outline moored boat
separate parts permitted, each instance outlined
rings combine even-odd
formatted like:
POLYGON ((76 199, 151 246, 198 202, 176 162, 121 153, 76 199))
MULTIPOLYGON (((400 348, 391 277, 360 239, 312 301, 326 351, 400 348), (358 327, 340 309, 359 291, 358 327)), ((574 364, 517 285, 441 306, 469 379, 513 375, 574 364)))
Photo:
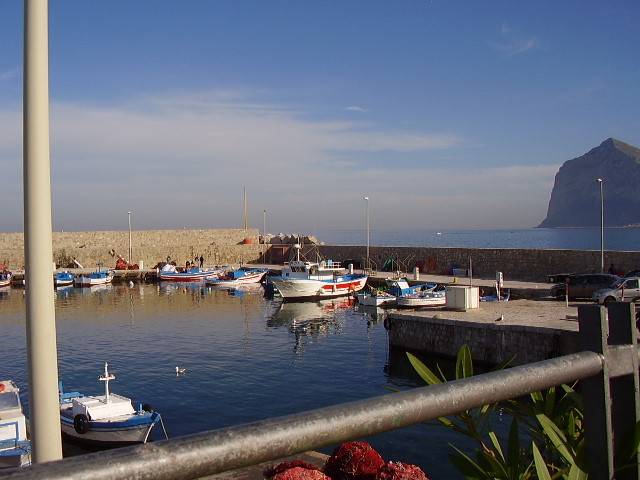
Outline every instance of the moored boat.
POLYGON ((182 282, 194 282, 203 281, 208 278, 215 278, 224 271, 221 269, 201 269, 198 267, 192 267, 185 271, 178 271, 174 265, 167 264, 159 271, 158 276, 161 281, 182 282))
POLYGON ((496 301, 505 302, 509 301, 510 297, 510 290, 507 290, 505 294, 500 294, 500 297, 496 294, 486 295, 480 296, 479 300, 482 302, 494 302, 496 301))
POLYGON ((437 307, 446 305, 446 295, 444 290, 434 291, 436 290, 425 290, 412 294, 404 295, 397 298, 397 306, 400 307, 416 308, 421 307, 437 307))
POLYGON ((354 294, 363 289, 366 284, 368 276, 359 274, 343 274, 345 269, 337 263, 331 261, 315 263, 298 260, 294 260, 285 264, 280 276, 271 278, 271 280, 284 299, 309 299, 331 297, 354 294))
POLYGON ((13 274, 9 271, 5 270, 5 271, 0 272, 0 287, 5 287, 10 285, 13 274))
POLYGON ((61 272, 56 272, 54 276, 54 287, 60 287, 70 285, 72 285, 74 281, 74 275, 66 270, 61 272))
POLYGON ((19 394, 19 390, 13 381, 9 380, 0 381, 0 473, 6 469, 12 469, 30 465, 31 461, 31 444, 27 437, 27 431, 26 420, 22 410, 19 394))
POLYGON ((222 287, 236 287, 242 285, 247 285, 260 283, 263 278, 267 273, 267 269, 241 269, 243 268, 226 273, 228 274, 217 277, 211 277, 206 278, 206 284, 211 286, 222 287))
POLYGON ((392 305, 396 303, 396 296, 384 291, 374 289, 370 292, 358 293, 357 298, 359 304, 367 306, 373 306, 392 305))
POLYGON ((141 405, 136 409, 129 398, 111 393, 109 389, 109 381, 114 380, 115 376, 108 371, 108 364, 105 363, 104 373, 98 380, 105 382, 105 394, 100 396, 85 396, 78 392, 64 393, 60 387, 60 411, 61 429, 64 436, 72 440, 88 444, 106 446, 114 446, 147 442, 152 429, 158 423, 162 422, 160 414, 152 411, 150 407, 141 405))
POLYGON ((112 282, 113 278, 113 272, 108 270, 100 270, 100 269, 95 272, 92 272, 88 274, 82 274, 75 277, 74 278, 73 282, 75 286, 87 287, 91 286, 108 284, 112 282))

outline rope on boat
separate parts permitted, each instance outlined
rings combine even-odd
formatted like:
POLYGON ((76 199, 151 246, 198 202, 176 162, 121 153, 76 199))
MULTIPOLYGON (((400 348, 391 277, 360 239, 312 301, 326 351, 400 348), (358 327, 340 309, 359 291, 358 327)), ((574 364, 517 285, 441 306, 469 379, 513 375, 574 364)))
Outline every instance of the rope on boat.
POLYGON ((166 430, 161 416, 160 417, 160 423, 164 434, 166 439, 168 440, 169 438, 166 430))

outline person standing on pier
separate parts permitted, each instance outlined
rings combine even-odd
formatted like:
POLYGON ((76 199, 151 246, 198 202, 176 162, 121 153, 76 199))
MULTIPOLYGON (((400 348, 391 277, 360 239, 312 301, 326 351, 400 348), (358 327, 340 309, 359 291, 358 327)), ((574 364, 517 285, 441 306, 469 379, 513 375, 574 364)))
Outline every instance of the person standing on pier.
POLYGON ((199 260, 199 264, 200 268, 203 268, 204 261, 204 257, 201 255, 200 254, 199 260))

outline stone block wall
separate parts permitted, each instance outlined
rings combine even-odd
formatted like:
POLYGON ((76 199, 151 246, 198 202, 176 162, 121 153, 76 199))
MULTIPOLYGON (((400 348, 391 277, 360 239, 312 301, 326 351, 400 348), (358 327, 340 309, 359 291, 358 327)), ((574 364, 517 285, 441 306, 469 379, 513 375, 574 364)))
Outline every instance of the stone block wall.
POLYGON ((425 317, 403 315, 397 318, 392 314, 388 317, 389 343, 392 348, 414 351, 448 357, 455 357, 459 349, 464 345, 469 345, 475 362, 496 365, 513 358, 513 365, 519 365, 543 360, 578 351, 578 332, 530 326, 500 325, 425 317))
MULTIPOLYGON (((380 269, 387 258, 393 257, 398 259, 406 265, 407 271, 411 271, 417 265, 422 273, 450 275, 453 268, 468 268, 470 257, 472 262, 474 276, 481 278, 495 278, 495 272, 501 271, 507 280, 546 281, 548 275, 559 273, 595 273, 600 271, 600 251, 539 249, 448 248, 444 247, 370 247, 370 256, 376 268, 380 269)), ((625 272, 640 268, 640 252, 605 251, 605 271, 612 262, 616 269, 625 272)), ((366 248, 362 246, 322 246, 318 248, 323 257, 339 261, 350 259, 363 259, 366 255, 366 248)))
MULTIPOLYGON (((200 230, 168 230, 132 231, 132 263, 138 263, 143 260, 145 268, 150 268, 160 261, 165 261, 168 255, 180 265, 202 254, 207 265, 227 263, 246 263, 260 260, 265 249, 265 245, 258 245, 258 229, 251 229, 246 232, 242 229, 204 229, 200 230), (244 245, 240 244, 244 238, 250 238, 254 244, 244 245)), ((76 258, 85 268, 93 268, 99 261, 106 267, 114 267, 118 255, 128 258, 129 240, 129 231, 98 231, 94 232, 53 232, 53 251, 54 261, 61 265, 71 258, 76 258)), ((22 233, 0 233, 0 263, 5 263, 15 269, 22 267, 24 262, 22 233)))

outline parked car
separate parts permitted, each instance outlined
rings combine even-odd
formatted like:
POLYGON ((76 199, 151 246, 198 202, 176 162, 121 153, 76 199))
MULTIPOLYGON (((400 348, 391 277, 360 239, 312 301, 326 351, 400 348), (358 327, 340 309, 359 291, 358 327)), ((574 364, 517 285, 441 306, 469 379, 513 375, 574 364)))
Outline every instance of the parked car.
POLYGON ((621 279, 609 288, 600 290, 593 294, 593 299, 600 304, 607 304, 614 301, 621 301, 636 302, 640 301, 640 278, 638 277, 621 279))
POLYGON ((577 274, 566 276, 566 283, 559 283, 551 287, 551 296, 556 297, 565 297, 565 287, 568 282, 569 288, 569 298, 586 298, 591 299, 596 291, 602 290, 610 287, 615 283, 621 279, 618 276, 609 274, 577 274))

